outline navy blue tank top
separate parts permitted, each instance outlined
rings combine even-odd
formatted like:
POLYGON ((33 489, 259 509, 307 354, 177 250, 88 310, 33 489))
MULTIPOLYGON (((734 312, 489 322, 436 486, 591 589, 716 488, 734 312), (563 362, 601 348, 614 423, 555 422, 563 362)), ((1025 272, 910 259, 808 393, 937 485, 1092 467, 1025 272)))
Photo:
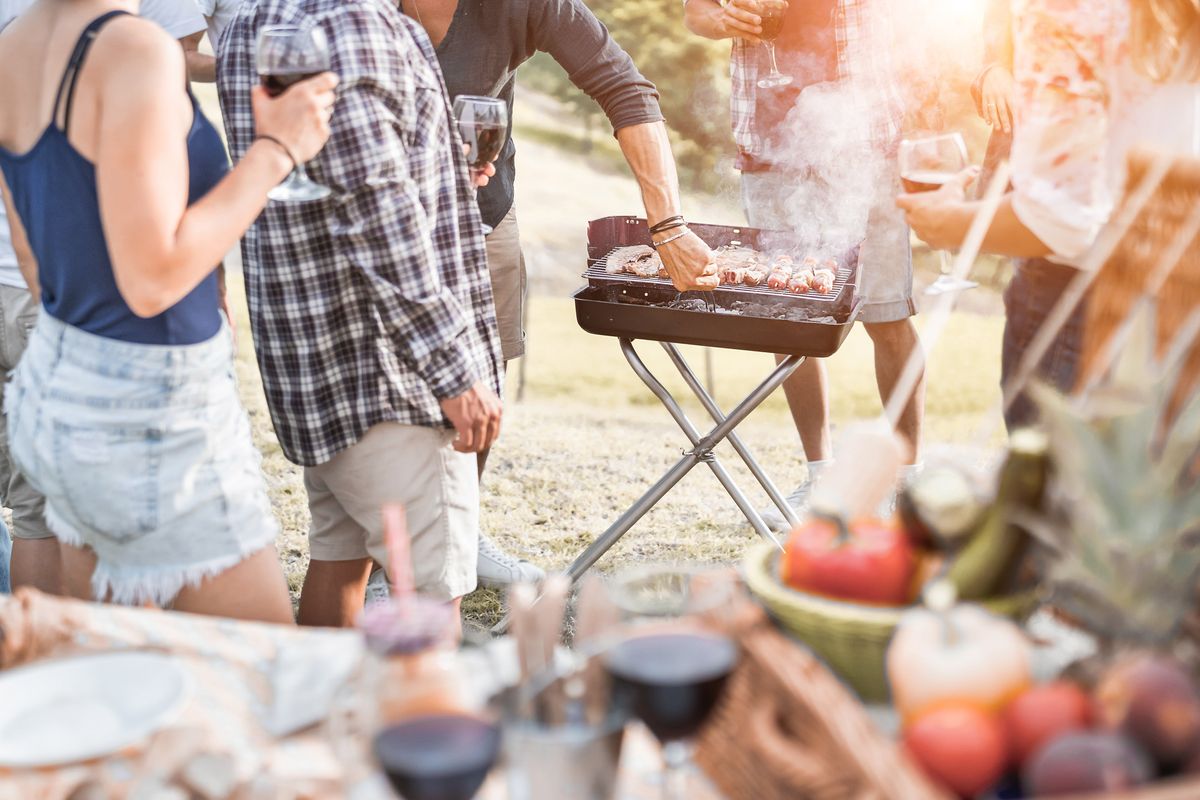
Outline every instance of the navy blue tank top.
MULTIPOLYGON (((117 289, 99 210, 94 166, 70 144, 67 135, 76 80, 90 45, 105 22, 125 12, 116 11, 100 16, 85 28, 66 68, 55 99, 54 118, 32 148, 21 156, 0 148, 0 164, 38 265, 43 304, 47 312, 63 322, 97 335, 139 344, 184 345, 207 341, 221 329, 216 270, 174 306, 152 318, 137 317, 117 289), (61 129, 57 120, 65 96, 61 129)), ((189 206, 214 187, 228 171, 228 162, 220 136, 203 114, 189 90, 195 117, 186 141, 189 160, 189 206)))

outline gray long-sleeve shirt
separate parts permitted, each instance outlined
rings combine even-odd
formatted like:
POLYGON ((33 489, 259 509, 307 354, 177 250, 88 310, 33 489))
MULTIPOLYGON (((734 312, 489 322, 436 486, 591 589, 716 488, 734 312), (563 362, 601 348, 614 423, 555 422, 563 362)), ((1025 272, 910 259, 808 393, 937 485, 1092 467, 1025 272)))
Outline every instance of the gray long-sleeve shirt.
MULTIPOLYGON (((663 120, 656 90, 582 0, 460 0, 448 32, 436 50, 450 98, 463 94, 493 96, 508 102, 511 130, 512 104, 516 69, 538 51, 547 52, 563 67, 572 82, 600 105, 616 131, 629 126, 663 120)), ((510 138, 496 164, 497 175, 478 194, 483 221, 493 227, 501 221, 513 203, 515 171, 515 146, 510 138)))

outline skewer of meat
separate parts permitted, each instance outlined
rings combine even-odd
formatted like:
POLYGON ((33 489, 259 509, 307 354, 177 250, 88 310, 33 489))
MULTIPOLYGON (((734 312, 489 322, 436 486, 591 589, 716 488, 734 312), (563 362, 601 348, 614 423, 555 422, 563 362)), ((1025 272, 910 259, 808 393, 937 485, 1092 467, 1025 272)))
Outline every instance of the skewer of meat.
POLYGON ((834 272, 827 269, 822 268, 815 271, 810 282, 810 288, 814 291, 821 294, 830 294, 833 290, 836 277, 834 272))
POLYGON ((755 286, 761 285, 767 278, 767 272, 764 266, 754 266, 747 269, 744 274, 743 278, 746 285, 755 286))
POLYGON ((777 254, 770 260, 770 266, 765 275, 765 283, 770 289, 782 290, 786 288, 794 269, 794 261, 788 254, 777 254))
POLYGON ((793 274, 787 285, 787 290, 793 293, 806 293, 810 290, 813 274, 809 269, 800 269, 793 274))

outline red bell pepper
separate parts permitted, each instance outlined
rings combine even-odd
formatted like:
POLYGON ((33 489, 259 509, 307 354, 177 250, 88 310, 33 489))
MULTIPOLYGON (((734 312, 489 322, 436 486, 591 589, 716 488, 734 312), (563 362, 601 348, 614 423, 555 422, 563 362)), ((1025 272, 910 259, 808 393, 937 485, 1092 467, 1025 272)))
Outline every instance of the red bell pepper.
POLYGON ((859 520, 848 526, 840 519, 813 517, 795 528, 787 545, 782 573, 787 584, 797 589, 840 599, 880 605, 899 606, 907 604, 917 555, 901 526, 872 519, 859 520))

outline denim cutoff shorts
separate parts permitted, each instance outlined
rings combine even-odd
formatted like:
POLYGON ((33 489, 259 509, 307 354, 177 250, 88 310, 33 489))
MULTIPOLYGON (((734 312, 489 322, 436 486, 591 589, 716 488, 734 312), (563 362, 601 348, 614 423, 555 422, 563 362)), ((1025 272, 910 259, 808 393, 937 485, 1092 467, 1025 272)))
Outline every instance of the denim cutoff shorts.
POLYGON ((229 331, 224 328, 207 342, 183 346, 142 345, 97 336, 61 322, 43 311, 5 396, 5 406, 12 459, 45 499, 46 524, 62 543, 92 548, 98 560, 91 584, 96 599, 120 603, 168 605, 184 586, 194 585, 229 568, 275 541, 277 530, 261 470, 261 456, 253 445, 248 419, 238 397, 229 331))

